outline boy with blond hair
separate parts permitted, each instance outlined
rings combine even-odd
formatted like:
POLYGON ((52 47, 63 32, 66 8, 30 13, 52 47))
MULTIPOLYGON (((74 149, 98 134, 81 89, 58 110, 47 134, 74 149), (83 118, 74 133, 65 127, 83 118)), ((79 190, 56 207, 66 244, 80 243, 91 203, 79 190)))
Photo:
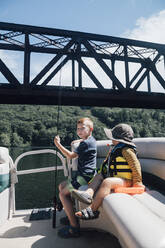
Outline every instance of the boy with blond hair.
POLYGON ((87 184, 92 178, 95 174, 96 170, 96 141, 92 135, 93 127, 93 121, 89 118, 85 117, 78 120, 77 123, 77 134, 81 139, 72 142, 79 142, 79 144, 74 151, 70 151, 63 146, 60 142, 60 138, 59 135, 55 136, 54 143, 64 156, 71 159, 78 157, 78 165, 77 172, 71 180, 63 181, 65 182, 60 183, 59 188, 59 197, 62 203, 67 216, 69 220, 69 225, 59 230, 58 235, 63 238, 78 237, 80 236, 80 230, 74 211, 73 202, 71 198, 71 193, 73 189, 78 189, 82 185, 87 184))

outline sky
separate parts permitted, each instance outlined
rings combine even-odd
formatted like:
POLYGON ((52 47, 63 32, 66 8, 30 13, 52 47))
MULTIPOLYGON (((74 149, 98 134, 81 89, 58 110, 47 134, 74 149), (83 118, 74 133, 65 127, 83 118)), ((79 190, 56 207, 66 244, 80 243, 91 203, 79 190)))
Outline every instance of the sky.
MULTIPOLYGON (((165 34, 164 30, 165 24, 165 0, 59 0, 61 1, 53 0, 48 0, 44 1, 40 0, 1 0, 0 15, 0 21, 21 24, 62 29, 76 31, 86 32, 113 36, 147 41, 165 44, 165 34)), ((1 57, 15 70, 19 78, 19 70, 22 66, 19 61, 20 57, 14 53, 10 55, 10 60, 7 53, 0 51, 1 57)), ((32 72, 34 74, 42 68, 43 64, 42 58, 38 63, 36 58, 35 61, 32 72)))
POLYGON ((69 30, 86 32, 120 37, 127 32, 137 28, 139 19, 143 18, 146 20, 154 16, 159 15, 161 11, 165 10, 165 0, 59 0, 49 0, 45 1, 41 0, 1 0, 0 15, 0 21, 38 26, 49 27, 69 30))

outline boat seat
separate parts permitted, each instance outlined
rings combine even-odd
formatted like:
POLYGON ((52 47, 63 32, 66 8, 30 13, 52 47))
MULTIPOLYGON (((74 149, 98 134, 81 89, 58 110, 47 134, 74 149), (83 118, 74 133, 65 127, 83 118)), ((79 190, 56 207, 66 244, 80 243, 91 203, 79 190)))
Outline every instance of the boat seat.
POLYGON ((134 139, 134 143, 136 144, 137 148, 138 156, 141 163, 142 171, 145 172, 149 173, 158 177, 164 180, 165 180, 165 138, 163 137, 155 137, 151 138, 138 138, 134 139))
MULTIPOLYGON (((83 228, 95 228, 107 231, 116 236, 121 244, 122 248, 165 248, 165 196, 154 190, 147 190, 145 193, 132 196, 122 193, 112 193, 105 198, 102 205, 99 209, 100 211, 100 215, 98 219, 85 221, 81 220, 79 225, 83 228)), ((157 138, 141 138, 133 139, 137 147, 139 159, 141 163, 142 171, 152 174, 164 180, 165 180, 165 138, 157 138)), ((103 141, 97 141, 97 166, 100 166, 100 162, 104 160, 108 152, 109 148, 107 145, 111 142, 107 140, 103 141)), ((78 202, 77 203, 77 209, 82 209, 88 205, 78 202)), ((72 166, 76 166, 77 160, 72 161, 72 166)), ((84 185, 81 189, 82 190, 86 189, 84 185)))
MULTIPOLYGON (((120 243, 123 248, 161 248, 165 247, 165 224, 163 211, 159 215, 159 208, 160 202, 151 196, 146 193, 139 195, 141 199, 128 195, 129 194, 114 193, 106 197, 103 202, 103 209, 115 228, 115 232, 118 239, 120 243), (148 199, 149 201, 147 205, 148 199)), ((165 213, 165 205, 163 205, 162 209, 165 213)))

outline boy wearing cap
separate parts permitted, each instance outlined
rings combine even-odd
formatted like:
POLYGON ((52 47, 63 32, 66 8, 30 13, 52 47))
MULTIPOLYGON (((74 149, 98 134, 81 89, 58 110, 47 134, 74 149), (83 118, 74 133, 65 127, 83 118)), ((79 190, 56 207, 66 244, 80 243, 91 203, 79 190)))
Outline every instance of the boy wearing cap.
POLYGON ((86 220, 98 218, 99 214, 98 208, 100 207, 102 203, 104 198, 109 194, 116 188, 121 187, 134 187, 143 186, 142 182, 141 169, 140 163, 136 155, 136 145, 132 142, 134 134, 132 129, 129 125, 121 123, 117 125, 111 130, 105 128, 104 130, 109 139, 111 139, 114 146, 114 148, 109 152, 107 157, 101 167, 100 172, 96 176, 92 183, 94 186, 90 187, 84 192, 79 191, 77 190, 73 192, 73 196, 83 202, 89 203, 90 201, 89 199, 92 197, 98 185, 97 182, 97 178, 100 178, 100 183, 99 181, 100 186, 98 191, 92 203, 87 208, 80 211, 76 213, 76 217, 86 220))

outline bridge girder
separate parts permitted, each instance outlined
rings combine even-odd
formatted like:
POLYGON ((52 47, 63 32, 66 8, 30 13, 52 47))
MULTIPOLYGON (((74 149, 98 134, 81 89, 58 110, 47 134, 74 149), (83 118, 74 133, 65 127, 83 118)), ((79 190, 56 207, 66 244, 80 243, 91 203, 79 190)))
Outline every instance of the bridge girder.
POLYGON ((16 76, 3 57, 0 52, 0 72, 7 82, 0 82, 0 103, 27 104, 58 104, 60 99, 61 104, 66 105, 106 106, 153 108, 164 108, 165 104, 165 67, 165 45, 141 41, 87 33, 56 29, 0 22, 0 49, 6 52, 15 51, 23 54, 23 71, 21 77, 16 76), (32 67, 31 62, 31 54, 47 54, 53 56, 33 78, 31 76, 32 67), (69 62, 71 80, 65 79, 61 86, 61 79, 53 80, 63 69, 69 62), (160 86, 161 92, 159 93, 153 90, 155 82, 160 86), (101 70, 107 81, 98 78, 98 71, 101 70), (92 84, 88 87, 84 73, 85 73, 92 84), (119 76, 119 72, 121 63, 122 65, 123 77, 119 76), (130 67, 135 68, 130 73, 130 67), (143 84, 145 84, 145 88, 143 91, 143 84), (89 59, 92 61, 90 64, 89 59))

